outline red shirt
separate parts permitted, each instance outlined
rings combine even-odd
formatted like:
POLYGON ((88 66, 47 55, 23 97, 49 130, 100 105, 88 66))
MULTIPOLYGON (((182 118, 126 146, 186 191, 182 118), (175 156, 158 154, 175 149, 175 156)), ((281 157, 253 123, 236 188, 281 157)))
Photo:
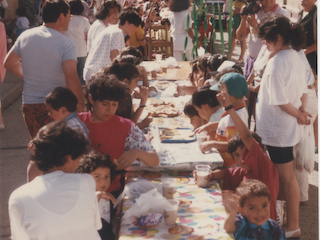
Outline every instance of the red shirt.
MULTIPOLYGON (((109 154, 112 160, 117 159, 124 153, 125 149, 125 143, 129 132, 131 128, 134 124, 131 120, 120 117, 115 115, 109 120, 105 122, 101 123, 95 123, 92 121, 91 112, 82 112, 77 114, 82 122, 86 125, 89 131, 89 138, 91 142, 91 147, 96 151, 105 154, 109 154)), ((119 179, 120 181, 120 175, 117 175, 111 184, 107 191, 112 192, 120 189, 121 185, 119 179)))
POLYGON ((255 140, 250 151, 245 147, 242 158, 244 163, 248 165, 251 169, 247 171, 243 167, 229 168, 225 169, 224 189, 229 190, 235 190, 238 186, 242 180, 249 179, 257 179, 266 184, 270 192, 270 217, 276 221, 277 217, 276 206, 276 202, 279 190, 279 177, 278 172, 273 163, 269 158, 263 151, 257 142, 255 140))

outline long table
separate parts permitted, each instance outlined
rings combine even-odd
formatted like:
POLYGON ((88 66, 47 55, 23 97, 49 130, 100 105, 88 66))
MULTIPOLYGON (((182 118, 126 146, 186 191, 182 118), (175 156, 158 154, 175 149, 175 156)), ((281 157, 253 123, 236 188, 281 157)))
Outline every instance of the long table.
MULTIPOLYGON (((224 206, 222 204, 221 190, 217 182, 213 181, 211 186, 207 188, 199 188, 194 182, 192 172, 178 171, 167 171, 165 172, 129 172, 127 182, 146 180, 159 184, 162 178, 167 177, 173 178, 177 180, 176 187, 176 192, 173 199, 180 201, 176 225, 170 226, 166 226, 163 219, 159 225, 147 228, 137 226, 135 222, 129 223, 125 223, 124 219, 121 219, 119 238, 120 240, 137 239, 167 239, 182 240, 205 239, 211 240, 220 239, 234 239, 224 231, 224 222, 227 216, 224 206)), ((122 206, 123 214, 132 206, 135 200, 128 198, 124 198, 122 206)))

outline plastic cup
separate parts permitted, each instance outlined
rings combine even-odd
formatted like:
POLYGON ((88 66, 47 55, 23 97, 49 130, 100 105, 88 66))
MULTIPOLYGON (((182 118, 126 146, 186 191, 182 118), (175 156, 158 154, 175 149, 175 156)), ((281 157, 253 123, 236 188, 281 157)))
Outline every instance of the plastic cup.
POLYGON ((162 181, 162 192, 164 197, 168 199, 173 199, 173 196, 175 192, 176 179, 170 178, 164 178, 160 181, 162 181))
POLYGON ((207 133, 206 131, 202 131, 202 132, 196 134, 196 136, 198 144, 199 145, 205 141, 207 140, 207 133))
POLYGON ((179 205, 179 201, 177 200, 173 200, 171 199, 167 201, 169 201, 171 205, 167 206, 165 210, 164 209, 164 214, 165 224, 169 226, 175 225, 176 223, 177 214, 179 205))
POLYGON ((209 184, 209 180, 207 178, 210 172, 210 167, 209 165, 199 164, 201 165, 196 165, 197 180, 197 185, 200 187, 207 187, 209 184))
POLYGON ((156 61, 161 61, 162 59, 162 54, 156 54, 155 58, 156 56, 156 61))

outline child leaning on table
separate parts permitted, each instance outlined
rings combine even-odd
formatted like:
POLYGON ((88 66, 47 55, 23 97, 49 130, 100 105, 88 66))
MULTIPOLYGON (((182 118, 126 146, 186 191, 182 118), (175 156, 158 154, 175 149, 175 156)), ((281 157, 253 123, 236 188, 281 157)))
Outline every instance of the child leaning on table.
POLYGON ((85 157, 81 160, 78 167, 76 171, 78 173, 89 173, 94 179, 96 183, 96 193, 98 200, 100 215, 101 216, 102 228, 98 231, 102 240, 113 240, 115 237, 112 228, 111 220, 115 213, 113 206, 116 200, 114 196, 110 193, 106 192, 110 185, 115 175, 115 165, 110 161, 110 156, 106 154, 106 155, 92 151, 85 157))
MULTIPOLYGON (((223 188, 225 190, 235 190, 244 179, 257 179, 266 184, 270 192, 271 197, 270 204, 270 215, 273 220, 277 220, 276 204, 279 188, 279 177, 278 172, 274 165, 266 154, 261 143, 261 138, 255 133, 251 133, 243 121, 232 106, 227 112, 232 120, 238 133, 231 138, 228 143, 227 149, 239 167, 232 168, 218 169, 211 172, 209 176, 210 179, 224 179, 223 188)), ((231 105, 231 98, 226 89, 225 83, 220 84, 221 93, 216 96, 222 106, 226 108, 231 105)))
POLYGON ((207 121, 199 116, 198 112, 197 111, 194 106, 193 106, 191 101, 190 101, 186 103, 184 107, 184 113, 190 120, 190 124, 193 125, 194 129, 195 129, 207 123, 207 121))
POLYGON ((278 225, 275 221, 269 218, 270 214, 270 193, 266 185, 259 180, 251 179, 247 179, 242 182, 236 190, 236 194, 239 198, 239 205, 237 202, 236 197, 232 196, 232 197, 223 201, 223 203, 229 213, 224 226, 227 233, 234 233, 235 240, 256 239, 267 240, 271 239, 276 240, 285 240, 285 233, 282 227, 278 225), (239 210, 239 214, 237 214, 239 210))
MULTIPOLYGON (((237 133, 237 130, 234 125, 233 121, 228 113, 228 109, 233 108, 243 121, 246 122, 248 121, 248 114, 243 97, 248 93, 248 87, 245 78, 241 74, 233 72, 229 72, 221 76, 218 83, 210 87, 210 89, 216 91, 221 92, 219 85, 224 82, 230 95, 230 106, 225 107, 225 112, 223 113, 216 129, 215 139, 210 141, 206 141, 199 145, 201 151, 204 152, 208 151, 212 148, 217 148, 221 155, 224 161, 224 166, 232 166, 236 164, 235 160, 232 157, 227 151, 228 141, 233 135, 237 133)), ((210 132, 212 128, 210 124, 215 125, 216 127, 216 123, 211 123, 203 126, 196 130, 195 132, 198 133, 204 130, 210 132)))
POLYGON ((45 99, 45 103, 48 110, 48 115, 55 121, 61 120, 65 120, 71 128, 80 132, 88 138, 89 132, 85 124, 79 119, 77 115, 76 108, 78 101, 76 97, 70 89, 62 87, 56 87, 53 91, 48 94, 45 99))

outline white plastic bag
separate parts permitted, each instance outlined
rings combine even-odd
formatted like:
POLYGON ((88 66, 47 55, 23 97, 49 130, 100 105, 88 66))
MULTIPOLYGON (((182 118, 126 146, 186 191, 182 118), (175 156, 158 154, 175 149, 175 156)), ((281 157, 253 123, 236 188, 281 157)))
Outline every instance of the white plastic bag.
POLYGON ((123 224, 131 223, 132 222, 137 218, 143 215, 154 212, 159 213, 163 213, 166 206, 170 205, 170 202, 160 194, 156 188, 140 195, 133 204, 125 213, 122 219, 123 219, 123 224))
POLYGON ((313 125, 305 125, 304 127, 303 125, 302 137, 299 143, 293 147, 293 151, 295 162, 296 169, 300 170, 304 169, 311 174, 314 168, 314 158, 315 158, 314 154, 315 142, 313 129, 313 125))

